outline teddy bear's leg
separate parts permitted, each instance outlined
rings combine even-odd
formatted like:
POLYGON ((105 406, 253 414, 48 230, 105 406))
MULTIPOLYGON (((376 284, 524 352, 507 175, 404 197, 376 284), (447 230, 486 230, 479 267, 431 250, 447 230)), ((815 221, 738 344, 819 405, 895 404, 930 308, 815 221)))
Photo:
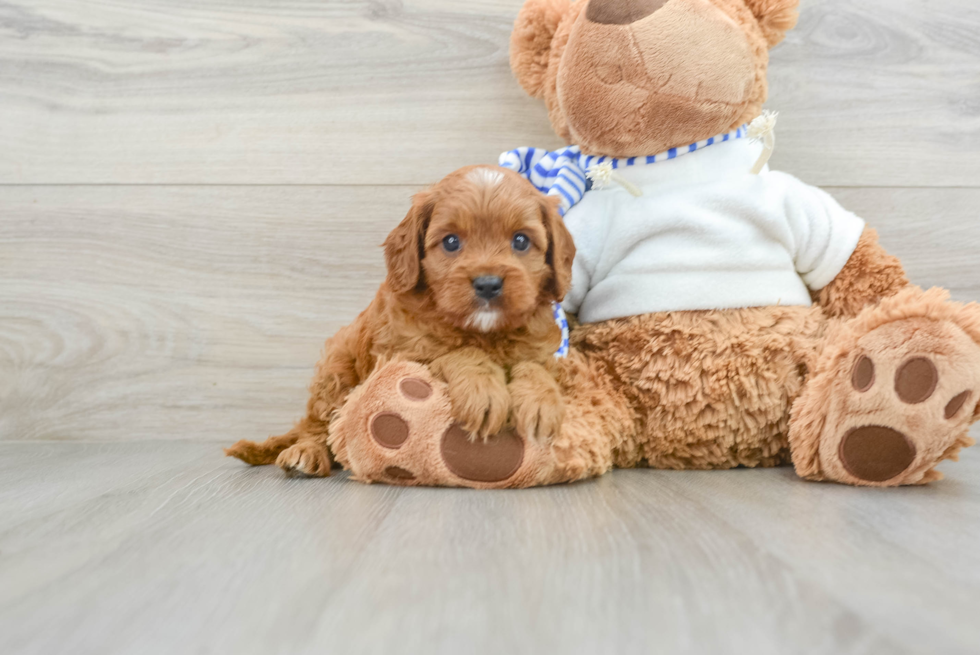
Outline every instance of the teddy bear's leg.
MULTIPOLYGON (((612 441, 601 428, 617 418, 622 425, 629 425, 626 403, 603 397, 603 384, 582 387, 582 391, 566 398, 566 416, 560 433, 552 439, 527 439, 511 427, 484 440, 473 438, 454 420, 445 383, 434 378, 426 367, 415 362, 394 361, 379 368, 349 396, 344 406, 332 422, 328 442, 338 461, 358 480, 408 486, 448 486, 482 488, 518 488, 570 481, 601 474, 611 467, 612 441), (596 415, 591 410, 592 402, 607 403, 610 411, 596 415)), ((561 377, 567 383, 589 378, 589 365, 579 356, 561 377)))
POLYGON ((786 306, 723 310, 657 313, 580 326, 572 333, 573 347, 585 352, 591 361, 603 361, 637 410, 637 434, 617 445, 615 457, 617 467, 644 466, 669 469, 718 469, 777 466, 789 463, 788 428, 790 406, 803 390, 806 368, 827 321, 819 307, 786 306))
POLYGON ((943 460, 955 459, 960 449, 975 443, 968 435, 969 426, 980 417, 980 306, 949 302, 947 292, 936 289, 925 292, 913 286, 865 310, 856 317, 830 326, 825 344, 804 391, 793 406, 790 427, 790 446, 796 471, 805 478, 869 486, 924 484, 943 477, 934 467, 943 460))

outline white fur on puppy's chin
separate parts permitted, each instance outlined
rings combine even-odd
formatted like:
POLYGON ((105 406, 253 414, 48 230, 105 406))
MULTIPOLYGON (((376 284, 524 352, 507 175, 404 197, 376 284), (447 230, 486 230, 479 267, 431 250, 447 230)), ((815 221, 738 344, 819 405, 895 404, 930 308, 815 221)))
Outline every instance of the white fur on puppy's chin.
POLYGON ((500 310, 487 307, 483 307, 473 312, 467 320, 466 325, 467 329, 474 329, 480 332, 484 333, 492 331, 500 322, 501 314, 500 310))

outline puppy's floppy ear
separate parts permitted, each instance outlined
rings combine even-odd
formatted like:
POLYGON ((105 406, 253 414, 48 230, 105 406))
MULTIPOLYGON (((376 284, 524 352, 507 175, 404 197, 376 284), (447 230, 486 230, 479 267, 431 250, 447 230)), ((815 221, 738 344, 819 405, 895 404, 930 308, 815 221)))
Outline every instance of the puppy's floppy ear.
POLYGON ((755 16, 770 47, 775 46, 784 39, 786 33, 796 25, 798 18, 798 12, 799 0, 746 0, 746 4, 755 16))
POLYGON ((405 218, 387 237, 384 244, 388 286, 396 293, 404 293, 420 287, 424 284, 421 263, 425 253, 424 239, 434 205, 431 193, 426 190, 414 195, 412 206, 405 218))
POLYGON ((542 218, 548 235, 548 247, 546 253, 546 261, 552 272, 546 286, 546 292, 556 301, 560 302, 570 288, 572 279, 572 266, 576 251, 572 236, 566 227, 558 209, 561 200, 554 196, 543 196, 541 203, 542 218))
POLYGON ((539 98, 543 96, 547 70, 553 38, 564 15, 571 5, 570 0, 526 0, 515 22, 510 44, 510 60, 512 71, 525 91, 533 97, 539 98))

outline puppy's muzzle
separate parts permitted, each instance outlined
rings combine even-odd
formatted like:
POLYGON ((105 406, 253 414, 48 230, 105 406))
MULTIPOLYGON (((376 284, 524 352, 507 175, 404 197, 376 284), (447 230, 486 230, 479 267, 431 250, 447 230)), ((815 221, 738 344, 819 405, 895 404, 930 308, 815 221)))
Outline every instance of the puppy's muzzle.
POLYGON ((499 296, 502 292, 504 282, 502 278, 497 276, 480 276, 472 279, 472 285, 477 297, 487 301, 492 300, 499 296))

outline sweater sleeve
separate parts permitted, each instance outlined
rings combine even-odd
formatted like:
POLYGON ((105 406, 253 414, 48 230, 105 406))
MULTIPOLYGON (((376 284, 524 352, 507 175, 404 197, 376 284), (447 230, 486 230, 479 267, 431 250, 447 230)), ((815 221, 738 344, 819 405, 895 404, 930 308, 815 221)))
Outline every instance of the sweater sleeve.
POLYGON ((593 212, 582 205, 576 205, 569 210, 564 217, 565 224, 572 235, 576 248, 576 255, 574 259, 572 273, 572 284, 562 303, 562 307, 568 312, 577 314, 591 288, 593 275, 598 257, 601 252, 602 240, 596 217, 590 216, 593 212))
POLYGON ((788 174, 771 171, 768 175, 772 183, 779 187, 782 193, 786 219, 793 238, 793 257, 797 271, 810 289, 816 291, 828 285, 844 267, 855 249, 865 226, 865 221, 840 206, 832 196, 820 189, 806 184, 788 174))

